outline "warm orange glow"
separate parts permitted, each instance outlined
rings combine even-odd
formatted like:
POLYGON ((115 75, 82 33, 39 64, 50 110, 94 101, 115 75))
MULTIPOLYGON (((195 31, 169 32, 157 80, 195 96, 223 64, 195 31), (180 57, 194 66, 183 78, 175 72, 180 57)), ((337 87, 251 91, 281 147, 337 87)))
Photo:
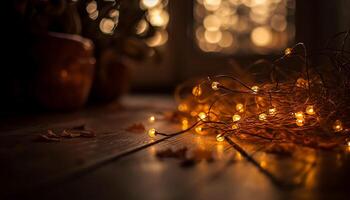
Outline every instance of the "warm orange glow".
POLYGON ((140 21, 136 27, 136 32, 138 35, 142 35, 143 34, 148 30, 149 26, 147 22, 145 21, 147 20, 140 20, 140 21))
POLYGON ((202 94, 202 91, 200 86, 199 85, 194 87, 193 86, 192 93, 193 95, 198 97, 199 96, 202 94))
POLYGON ((112 20, 107 18, 103 18, 100 22, 100 23, 99 27, 102 32, 106 34, 112 34, 114 30, 115 26, 115 22, 112 20))
POLYGON ((254 29, 251 34, 251 39, 253 43, 257 46, 266 46, 270 44, 272 40, 272 34, 269 28, 267 27, 258 27, 254 29))
POLYGON ((209 11, 213 11, 217 10, 220 6, 221 2, 221 0, 203 0, 204 7, 209 11))
POLYGON ((222 33, 222 37, 218 44, 220 47, 225 48, 231 47, 233 44, 233 40, 234 42, 232 34, 229 32, 226 31, 222 33))
POLYGON ((269 109, 269 114, 271 115, 275 115, 277 113, 277 109, 274 107, 270 108, 269 109))
POLYGON ((168 39, 168 35, 167 31, 163 30, 161 31, 157 31, 153 37, 148 39, 146 42, 148 46, 153 47, 160 46, 166 43, 168 39))
POLYGON ((204 37, 207 42, 210 43, 218 43, 222 38, 222 32, 220 31, 212 31, 206 30, 204 33, 204 37))
POLYGON ((141 0, 140 3, 142 8, 152 8, 156 6, 160 3, 160 0, 141 0))
POLYGON ((97 11, 97 2, 95 1, 91 1, 91 2, 87 4, 86 9, 87 13, 90 14, 95 13, 93 12, 97 11))
POLYGON ((197 126, 195 129, 195 131, 199 134, 203 134, 203 128, 201 126, 197 126))
POLYGON ((150 116, 148 120, 150 123, 156 122, 154 121, 156 120, 155 116, 150 116))
POLYGON ((216 140, 219 142, 223 142, 225 138, 224 137, 222 134, 218 134, 216 137, 216 140))
POLYGON ((314 115, 315 113, 314 106, 310 105, 306 107, 306 113, 310 115, 314 115))
POLYGON ((198 115, 199 119, 204 120, 205 120, 207 116, 205 112, 200 112, 198 115))
POLYGON ((259 120, 263 121, 267 119, 267 115, 265 113, 261 113, 259 116, 259 120))
POLYGON ((208 16, 204 18, 203 23, 204 26, 206 30, 211 31, 217 31, 219 30, 221 25, 221 21, 219 17, 215 15, 208 15, 208 16))
POLYGON ((336 120, 333 125, 333 128, 335 132, 339 132, 343 130, 343 126, 341 121, 340 120, 336 120))
POLYGON ((244 105, 240 103, 239 103, 237 104, 236 105, 236 109, 237 111, 242 113, 243 111, 244 113, 244 105))
POLYGON ((255 94, 259 91, 259 87, 257 86, 252 86, 251 89, 255 94))
POLYGON ((167 25, 169 21, 169 15, 167 11, 162 9, 156 9, 156 8, 148 11, 147 17, 151 24, 158 27, 163 27, 167 25))
POLYGON ((284 52, 286 56, 287 55, 290 55, 292 53, 292 49, 290 48, 286 48, 284 52))
POLYGON ((178 105, 178 110, 182 112, 184 112, 188 110, 188 108, 187 104, 183 103, 182 103, 178 105))
POLYGON ((219 90, 219 87, 220 83, 218 82, 214 82, 216 81, 212 82, 211 86, 213 90, 219 90))
POLYGON ((239 128, 238 124, 233 124, 231 128, 234 130, 235 130, 239 128))
POLYGON ((302 111, 298 111, 300 112, 297 112, 294 114, 296 119, 304 119, 304 115, 302 111))
POLYGON ((296 82, 296 86, 302 88, 307 88, 308 86, 308 81, 302 78, 298 78, 296 82))
POLYGON ((296 125, 299 126, 303 126, 305 122, 305 120, 303 119, 296 119, 296 125))
POLYGON ((154 137, 156 136, 156 130, 153 128, 151 128, 150 130, 149 128, 148 135, 153 138, 154 137))
POLYGON ((241 116, 237 114, 234 114, 232 118, 233 122, 237 122, 238 121, 241 119, 241 116))

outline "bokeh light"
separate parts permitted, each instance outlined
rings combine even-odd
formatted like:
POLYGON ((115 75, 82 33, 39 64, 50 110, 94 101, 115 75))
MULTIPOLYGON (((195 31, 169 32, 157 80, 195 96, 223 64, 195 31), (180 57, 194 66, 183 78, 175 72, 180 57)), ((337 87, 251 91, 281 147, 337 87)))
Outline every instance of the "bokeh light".
POLYGON ((251 34, 251 39, 253 43, 257 46, 266 46, 270 44, 272 40, 272 35, 270 29, 267 27, 258 27, 254 29, 251 34))
POLYGON ((294 40, 294 22, 295 0, 196 0, 193 13, 195 21, 194 25, 196 41, 200 49, 206 52, 215 52, 232 53, 237 51, 245 53, 252 53, 264 54, 272 52, 278 52, 286 48, 294 40))
POLYGON ((106 34, 112 34, 116 24, 115 23, 112 19, 104 18, 100 21, 100 23, 99 27, 102 32, 106 34))

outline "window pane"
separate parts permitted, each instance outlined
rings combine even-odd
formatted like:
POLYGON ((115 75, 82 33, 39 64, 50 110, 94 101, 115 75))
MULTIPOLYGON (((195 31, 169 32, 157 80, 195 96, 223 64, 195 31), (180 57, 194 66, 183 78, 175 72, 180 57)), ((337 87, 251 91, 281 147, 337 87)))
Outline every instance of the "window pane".
POLYGON ((230 54, 234 53, 239 54, 264 54, 278 52, 287 47, 289 43, 294 41, 294 16, 295 4, 294 0, 195 0, 194 7, 194 24, 196 43, 200 50, 204 52, 218 52, 230 54))

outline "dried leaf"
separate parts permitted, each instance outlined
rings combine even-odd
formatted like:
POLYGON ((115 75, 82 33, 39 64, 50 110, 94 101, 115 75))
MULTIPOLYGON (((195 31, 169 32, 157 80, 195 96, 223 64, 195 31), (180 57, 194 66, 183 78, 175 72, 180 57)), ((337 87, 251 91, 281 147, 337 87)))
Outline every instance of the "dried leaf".
POLYGON ((55 133, 51 130, 47 130, 47 132, 46 136, 52 138, 59 138, 60 136, 55 133))
POLYGON ((45 134, 40 134, 37 139, 37 141, 46 142, 56 142, 60 141, 60 136, 55 133, 51 130, 47 130, 47 133, 45 134))
POLYGON ((38 136, 37 141, 42 142, 59 142, 60 140, 61 139, 49 137, 47 135, 43 134, 42 134, 38 136))

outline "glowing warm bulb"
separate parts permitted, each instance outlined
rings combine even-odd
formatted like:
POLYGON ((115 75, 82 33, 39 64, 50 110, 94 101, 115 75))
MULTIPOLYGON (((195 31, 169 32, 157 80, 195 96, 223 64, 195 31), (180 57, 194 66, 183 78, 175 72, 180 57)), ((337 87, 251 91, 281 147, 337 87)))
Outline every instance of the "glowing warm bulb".
POLYGON ((263 121, 267 119, 267 115, 265 113, 261 113, 259 116, 259 120, 263 121))
POLYGON ((178 110, 182 112, 184 112, 188 110, 188 106, 184 103, 182 103, 178 105, 178 110))
POLYGON ((271 108, 270 107, 268 111, 270 115, 275 115, 277 111, 278 110, 274 107, 271 108))
POLYGON ((155 122, 155 116, 150 116, 148 120, 149 120, 150 124, 151 123, 155 122))
POLYGON ((236 124, 233 124, 231 128, 234 130, 238 129, 240 127, 236 124))
POLYGON ((294 114, 296 119, 304 119, 304 115, 302 111, 298 111, 300 112, 297 112, 294 114))
POLYGON ((187 119, 185 118, 183 119, 182 120, 182 124, 184 125, 189 123, 187 119))
POLYGON ((150 130, 149 128, 148 135, 153 138, 154 137, 156 136, 156 130, 153 128, 151 128, 150 130))
POLYGON ((141 5, 145 7, 146 8, 150 8, 154 7, 161 2, 159 1, 161 0, 141 0, 141 5))
POLYGON ((206 113, 202 112, 201 111, 198 115, 198 117, 202 120, 203 120, 207 117, 206 113))
POLYGON ((296 119, 296 125, 299 126, 303 126, 305 121, 303 120, 305 119, 296 119))
POLYGON ((188 129, 188 120, 187 119, 183 119, 182 122, 182 130, 184 130, 188 129))
POLYGON ((192 93, 193 95, 198 97, 199 96, 202 94, 202 90, 200 86, 199 85, 194 87, 193 86, 192 93))
POLYGON ((284 52, 286 56, 287 55, 290 55, 292 53, 292 49, 290 48, 286 48, 284 52))
POLYGON ((199 134, 203 133, 203 128, 201 126, 197 126, 195 129, 195 131, 199 134))
POLYGON ((350 141, 348 141, 347 144, 348 147, 350 147, 350 141))
POLYGON ((238 121, 241 119, 241 116, 237 114, 234 114, 232 118, 233 122, 237 122, 238 121))
POLYGON ((236 110, 239 112, 244 112, 244 108, 243 104, 239 103, 237 104, 236 105, 236 110))
POLYGON ((222 134, 218 134, 216 137, 216 139, 219 143, 220 142, 224 141, 225 138, 224 137, 222 134))
POLYGON ((310 105, 306 107, 306 113, 310 115, 314 115, 315 113, 314 107, 311 105, 310 105))
POLYGON ((259 87, 255 85, 256 86, 252 86, 251 89, 254 93, 255 94, 259 91, 259 87))
POLYGON ((342 122, 340 120, 336 120, 333 125, 333 128, 335 132, 339 132, 343 130, 342 122))
POLYGON ((219 87, 220 83, 218 82, 214 82, 216 81, 212 82, 211 86, 213 90, 219 90, 219 87))
POLYGON ((308 85, 308 81, 302 78, 298 78, 296 82, 296 86, 300 88, 307 88, 309 84, 308 85))

